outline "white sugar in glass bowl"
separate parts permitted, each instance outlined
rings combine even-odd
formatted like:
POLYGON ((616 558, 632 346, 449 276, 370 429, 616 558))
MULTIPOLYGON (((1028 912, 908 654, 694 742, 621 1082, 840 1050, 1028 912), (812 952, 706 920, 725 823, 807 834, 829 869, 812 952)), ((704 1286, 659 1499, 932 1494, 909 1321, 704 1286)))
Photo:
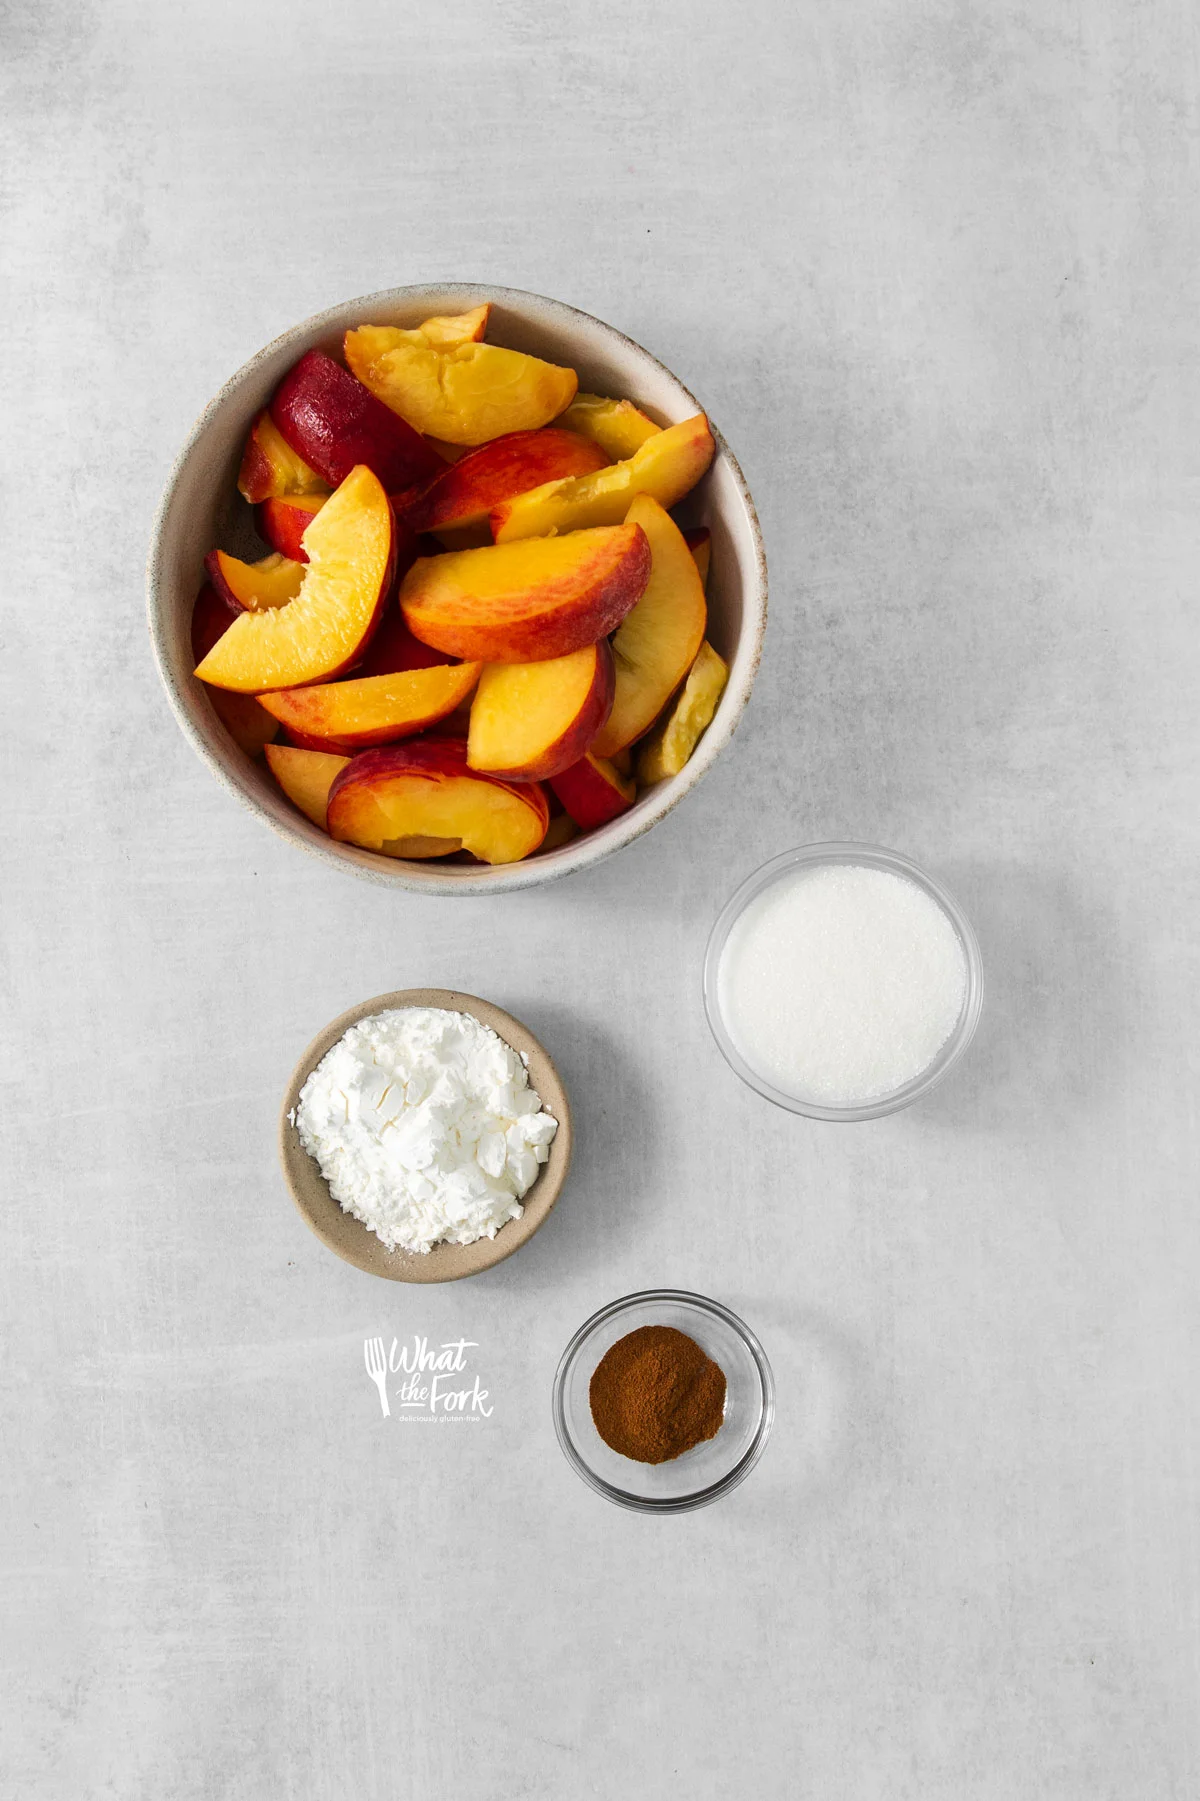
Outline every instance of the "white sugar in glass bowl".
POLYGON ((807 846, 775 857, 746 879, 721 912, 710 936, 704 968, 704 1001, 710 1028, 726 1061, 747 1084, 780 1107, 817 1119, 851 1121, 880 1117, 909 1105, 941 1081, 964 1053, 976 1030, 983 1003, 983 965, 972 925, 946 887, 899 853, 866 844, 836 843, 807 846))
POLYGON ((332 840, 291 806, 261 761, 246 757, 226 734, 192 668, 190 625, 206 553, 217 546, 250 560, 266 554, 235 481, 249 426, 292 364, 312 347, 338 354, 346 329, 368 323, 413 327, 432 315, 461 313, 489 301, 491 341, 577 369, 581 390, 630 399, 665 426, 705 410, 687 388, 648 352, 606 323, 558 301, 518 290, 476 284, 452 283, 390 289, 345 302, 294 327, 259 352, 230 379, 204 411, 176 460, 155 522, 147 570, 150 631, 160 674, 181 729, 218 780, 259 819, 324 862, 383 885, 438 894, 495 893, 531 887, 596 863, 649 830, 698 783, 731 738, 754 683, 765 628, 767 589, 765 555, 753 502, 739 466, 714 426, 717 452, 712 467, 679 510, 687 523, 711 528, 708 637, 730 667, 729 679, 714 718, 682 772, 648 789, 627 813, 562 847, 515 864, 493 867, 395 859, 332 840))

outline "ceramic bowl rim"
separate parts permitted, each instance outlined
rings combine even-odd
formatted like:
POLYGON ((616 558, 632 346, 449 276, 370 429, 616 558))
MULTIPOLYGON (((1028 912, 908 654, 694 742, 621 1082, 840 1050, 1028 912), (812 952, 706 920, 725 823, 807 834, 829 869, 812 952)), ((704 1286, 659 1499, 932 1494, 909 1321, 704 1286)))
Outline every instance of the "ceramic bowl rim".
POLYGON ((387 992, 345 1010, 314 1036, 290 1072, 279 1114, 277 1138, 280 1162, 288 1192, 304 1222, 327 1249, 362 1272, 379 1278, 418 1285, 468 1279, 507 1260, 529 1242, 555 1208, 570 1171, 573 1147, 573 1114, 564 1082, 550 1054, 532 1031, 506 1009, 468 992, 428 987, 387 992), (315 1162, 301 1146, 291 1115, 305 1080, 326 1053, 352 1026, 375 1012, 410 1007, 440 1007, 469 1014, 494 1030, 513 1050, 535 1053, 542 1063, 534 1083, 545 1106, 559 1122, 548 1158, 524 1198, 524 1214, 500 1227, 493 1240, 480 1239, 470 1246, 439 1244, 424 1254, 387 1251, 367 1228, 337 1207, 315 1162), (354 1256, 314 1215, 292 1176, 290 1161, 297 1154, 324 1190, 340 1224, 363 1246, 363 1257, 354 1256), (474 1253, 468 1268, 459 1267, 466 1252, 474 1253))
POLYGON ((412 284, 356 296, 312 315, 278 335, 237 369, 204 407, 173 462, 155 514, 146 568, 147 612, 155 662, 172 711, 188 742, 229 794, 279 836, 330 866, 376 884, 426 894, 464 896, 502 893, 536 887, 594 865, 652 830, 699 782, 730 741, 745 710, 760 663, 767 616, 767 570, 765 548, 755 505, 740 465, 717 427, 709 421, 720 458, 727 464, 748 525, 754 553, 754 578, 746 585, 739 642, 748 641, 752 651, 735 685, 732 674, 721 704, 724 718, 714 720, 681 773, 664 781, 630 813, 549 853, 513 864, 466 870, 451 878, 379 857, 367 865, 348 856, 331 840, 320 842, 277 817, 235 775, 233 762, 219 755, 216 738, 193 721, 172 671, 167 636, 170 607, 163 565, 167 517, 185 470, 212 424, 262 362, 288 347, 300 352, 341 325, 347 312, 420 303, 421 295, 491 301, 529 310, 548 309, 567 329, 573 319, 583 321, 647 362, 678 387, 697 412, 704 410, 689 389, 654 355, 617 328, 577 307, 530 290, 462 281, 412 284))

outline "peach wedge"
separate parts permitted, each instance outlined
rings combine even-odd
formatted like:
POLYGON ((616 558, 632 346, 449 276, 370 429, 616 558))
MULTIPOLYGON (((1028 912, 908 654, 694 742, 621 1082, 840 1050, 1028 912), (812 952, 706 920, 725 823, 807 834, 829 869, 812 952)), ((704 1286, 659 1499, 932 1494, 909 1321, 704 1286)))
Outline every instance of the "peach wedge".
POLYGON ((665 509, 676 504, 707 471, 716 448, 705 416, 701 414, 654 434, 628 459, 591 474, 550 483, 500 504, 490 516, 496 543, 611 524, 625 518, 635 494, 649 494, 665 509))
POLYGON ((728 666, 706 640, 702 645, 685 683, 661 721, 643 743, 638 752, 637 775, 642 785, 649 785, 680 773, 712 719, 728 679, 728 666))
POLYGON ((441 460, 408 423, 380 402, 354 375, 319 350, 308 351, 285 376, 271 401, 271 417, 286 442, 331 484, 339 484, 357 464, 366 464, 377 476, 389 494, 403 493, 432 478, 442 466, 441 460))
POLYGON ((703 586, 707 587, 711 558, 711 530, 707 527, 698 527, 685 530, 684 537, 695 562, 703 586))
POLYGON ((292 449, 273 421, 269 411, 264 409, 254 420, 244 451, 238 478, 238 490, 249 503, 258 504, 274 497, 293 493, 326 495, 330 490, 322 477, 292 449))
POLYGON ((298 596, 304 573, 303 565, 275 552, 256 563, 247 563, 222 551, 212 551, 205 559, 206 572, 217 591, 232 608, 254 612, 270 610, 286 605, 298 596))
POLYGON ((507 784, 468 769, 464 740, 430 737, 392 748, 361 753, 335 778, 328 802, 328 830, 333 838, 394 857, 426 857, 451 854, 462 848, 488 864, 505 864, 521 860, 540 847, 550 818, 546 796, 537 783, 507 784))
POLYGON ((353 470, 316 516, 305 537, 309 559, 295 600, 268 611, 242 613, 201 661, 195 674, 215 687, 254 694, 326 680, 349 668, 362 653, 379 619, 391 582, 394 559, 394 522, 389 500, 377 477, 363 465, 353 470))
POLYGON ((450 444, 480 445, 506 433, 543 427, 559 415, 573 398, 577 388, 576 372, 515 351, 475 341, 444 346, 420 328, 408 331, 396 327, 367 325, 345 333, 344 348, 349 369, 379 400, 423 434, 450 444))
POLYGON ((497 505, 517 494, 561 477, 590 473, 606 465, 600 447, 572 431, 548 428, 539 431, 510 433, 472 451, 438 475, 406 518, 416 530, 437 533, 449 548, 465 547, 467 533, 476 545, 491 543, 489 515, 497 505))
MULTIPOLYGON (((279 725, 252 695, 226 693, 219 689, 210 689, 208 698, 217 716, 241 750, 251 757, 257 756, 278 734, 279 725)), ((191 644, 194 661, 201 662, 243 610, 218 592, 211 584, 205 584, 198 596, 193 610, 191 644)))
POLYGON ((579 433, 592 440, 604 451, 606 462, 611 463, 632 457, 644 442, 662 429, 628 400, 615 400, 588 393, 577 393, 571 404, 555 422, 555 426, 579 433))
POLYGON ((653 497, 639 494, 629 509, 629 523, 639 525, 648 538, 653 556, 650 578, 642 598, 616 631, 612 644, 616 668, 616 688, 612 712, 590 748, 600 758, 609 758, 645 734, 692 666, 703 642, 707 619, 705 596, 695 561, 678 526, 653 497))
POLYGON ((650 546, 636 522, 550 538, 460 551, 418 560, 406 576, 398 598, 406 621, 416 637, 451 655, 487 662, 521 663, 565 656, 614 631, 640 598, 650 575, 650 546))
POLYGON ((303 534, 326 498, 325 494, 289 493, 267 499, 256 508, 256 525, 261 536, 277 552, 294 561, 307 562, 307 554, 303 548, 303 534))
POLYGON ((628 810, 636 798, 636 783, 624 777, 611 761, 587 752, 582 758, 554 778, 551 785, 557 798, 578 827, 584 830, 594 829, 628 810))
POLYGON ((266 694, 259 703, 293 735, 318 740, 331 748, 349 751, 387 743, 414 735, 449 715, 469 697, 479 677, 480 665, 474 663, 439 666, 316 685, 266 694))
POLYGON ((329 791, 336 776, 350 761, 349 757, 272 744, 267 747, 267 762, 280 787, 287 796, 314 824, 325 831, 329 791))
POLYGON ((608 717, 614 690, 613 658, 606 638, 563 657, 529 663, 485 665, 471 710, 467 760, 473 769, 513 780, 546 780, 577 761, 608 717))

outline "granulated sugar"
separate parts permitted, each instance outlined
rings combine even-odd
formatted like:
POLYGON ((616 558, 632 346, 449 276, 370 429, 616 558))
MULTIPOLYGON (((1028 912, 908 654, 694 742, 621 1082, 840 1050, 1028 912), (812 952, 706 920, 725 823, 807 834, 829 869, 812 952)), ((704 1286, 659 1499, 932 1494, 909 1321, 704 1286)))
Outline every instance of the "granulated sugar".
POLYGON ((873 866, 831 864, 798 870, 777 880, 751 901, 733 927, 722 954, 718 979, 720 1009, 729 1034, 744 1060, 773 1086, 799 1099, 833 1107, 861 1105, 893 1092, 926 1070, 955 1027, 963 1005, 968 971, 960 939, 940 907, 913 881, 873 866))

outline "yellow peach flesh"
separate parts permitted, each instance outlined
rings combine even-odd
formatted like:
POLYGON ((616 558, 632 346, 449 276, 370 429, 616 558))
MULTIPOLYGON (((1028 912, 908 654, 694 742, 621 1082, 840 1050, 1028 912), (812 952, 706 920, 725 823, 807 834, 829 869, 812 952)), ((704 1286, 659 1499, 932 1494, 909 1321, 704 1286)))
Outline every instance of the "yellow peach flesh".
POLYGON ((638 753, 637 778, 645 786, 680 773, 712 719, 728 678, 728 666, 706 640, 702 645, 685 683, 664 719, 645 741, 638 753))
POLYGON ((652 495, 663 508, 677 504, 709 468, 715 448, 705 415, 698 415, 649 437, 632 457, 595 473, 549 482, 500 505, 492 514, 493 533, 497 543, 614 524, 626 517, 635 494, 652 495))
POLYGON ((569 404, 577 388, 576 373, 522 353, 479 342, 456 343, 441 349, 421 332, 389 327, 366 326, 345 333, 345 353, 348 366, 372 393, 422 433, 450 444, 478 445, 512 431, 537 429, 549 423, 569 404))
POLYGON ((392 567, 394 527, 390 503, 377 477, 363 464, 353 470, 317 514, 303 536, 308 560, 296 599, 266 612, 247 612, 237 619, 198 666, 195 674, 212 685, 238 692, 257 693, 304 685, 335 675, 352 663, 374 628, 392 567))
POLYGON ((279 785, 287 796, 311 821, 322 829, 326 829, 326 817, 329 792, 335 777, 350 761, 348 757, 271 744, 266 747, 267 762, 279 785))
POLYGON ((615 462, 631 458, 644 442, 662 429, 628 400, 616 400, 588 393, 577 393, 571 404, 555 423, 591 439, 615 462))
POLYGON ((677 525, 654 498, 640 494, 629 508, 628 523, 640 525, 652 546, 651 576, 641 599, 624 620, 611 641, 616 670, 616 689, 610 717, 589 748, 597 758, 610 758, 646 732, 694 663, 704 637, 707 615, 704 592, 694 560, 677 525))

